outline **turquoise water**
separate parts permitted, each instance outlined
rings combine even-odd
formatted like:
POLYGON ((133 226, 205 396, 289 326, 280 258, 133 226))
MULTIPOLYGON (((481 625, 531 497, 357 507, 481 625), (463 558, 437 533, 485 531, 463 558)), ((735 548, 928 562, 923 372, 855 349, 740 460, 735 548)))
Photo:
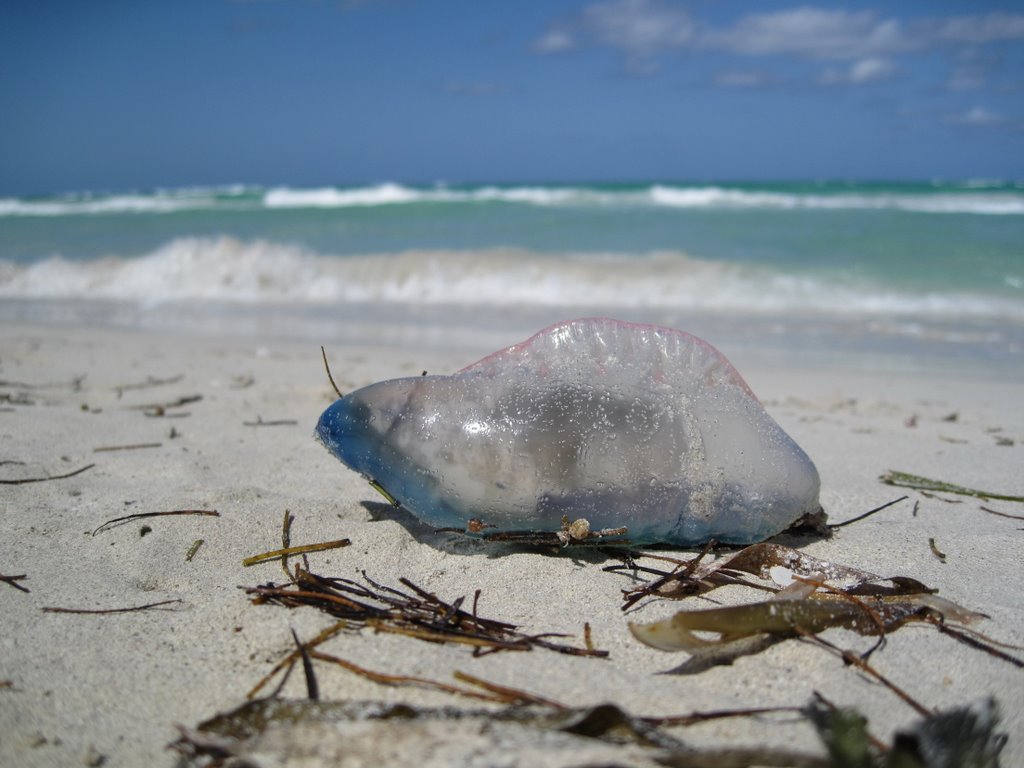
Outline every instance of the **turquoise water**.
POLYGON ((713 313, 770 318, 820 318, 822 322, 855 324, 864 333, 880 324, 908 336, 927 336, 937 329, 949 339, 965 327, 1014 355, 1024 318, 1024 184, 980 180, 966 183, 868 184, 864 183, 519 185, 330 187, 313 189, 241 187, 108 194, 95 192, 36 199, 0 199, 0 298, 7 300, 110 300, 147 306, 181 301, 253 306, 286 303, 316 311, 370 304, 398 308, 499 306, 513 311, 543 308, 546 314, 588 311, 656 318, 713 313))

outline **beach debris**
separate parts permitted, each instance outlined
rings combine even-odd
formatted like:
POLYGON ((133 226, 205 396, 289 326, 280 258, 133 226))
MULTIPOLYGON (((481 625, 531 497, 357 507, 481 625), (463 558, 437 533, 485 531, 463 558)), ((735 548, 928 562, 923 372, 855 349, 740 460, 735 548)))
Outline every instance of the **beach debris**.
POLYGON ((934 537, 929 537, 928 541, 930 549, 933 555, 943 563, 946 563, 947 555, 938 548, 934 537))
POLYGON ((11 479, 0 479, 0 484, 14 485, 19 484, 26 484, 51 481, 70 478, 80 474, 94 467, 95 463, 91 463, 80 468, 67 473, 40 477, 19 478, 11 479))
POLYGON ((944 481, 932 479, 908 473, 890 470, 878 478, 884 483, 890 485, 924 491, 938 492, 976 497, 987 500, 991 499, 1016 502, 1024 502, 1024 496, 974 489, 944 481))
POLYGON ((335 549, 351 545, 351 541, 346 538, 337 540, 305 545, 301 545, 277 549, 252 556, 243 559, 242 564, 246 567, 277 559, 285 559, 292 555, 304 554, 335 549))
POLYGON ((631 543, 693 544, 710 540, 742 544, 766 539, 819 509, 819 476, 811 460, 763 408, 735 368, 708 343, 678 330, 601 318, 572 321, 550 327, 522 343, 497 352, 451 376, 419 376, 376 383, 342 397, 322 413, 316 435, 334 455, 420 519, 436 527, 463 528, 476 517, 497 530, 562 531, 562 518, 587 519, 593 530, 626 528, 631 543))
POLYGON ((321 349, 322 357, 327 377, 334 391, 337 395, 339 399, 345 397, 335 382, 331 373, 325 349, 321 344, 321 349))
MULTIPOLYGON (((827 525, 828 529, 837 529, 858 522, 886 509, 909 498, 905 495, 893 500, 892 500, 859 515, 841 522, 827 525)), ((916 505, 913 513, 916 517, 916 505)))
POLYGON ((485 523, 477 518, 471 519, 465 528, 440 528, 437 532, 453 532, 475 534, 486 541, 494 543, 504 543, 528 547, 562 549, 567 547, 592 546, 627 546, 632 543, 624 537, 629 530, 625 527, 592 530, 588 520, 581 518, 571 521, 563 515, 561 529, 557 531, 506 531, 488 532, 494 525, 485 523))
POLYGON ((144 611, 177 603, 183 603, 184 601, 180 599, 169 599, 136 606, 119 608, 101 609, 91 609, 56 607, 44 607, 40 609, 44 612, 53 613, 91 615, 103 615, 136 612, 144 611))
POLYGON ((220 517, 219 512, 215 510, 195 509, 182 509, 165 511, 136 513, 111 519, 105 522, 92 531, 92 537, 99 533, 124 524, 141 519, 170 516, 211 516, 220 517))
POLYGON ((623 564, 605 566, 604 571, 615 572, 645 573, 658 577, 624 593, 622 610, 626 611, 645 598, 656 597, 680 598, 705 594, 721 586, 737 584, 772 593, 780 591, 779 580, 784 580, 787 586, 793 578, 822 579, 832 587, 845 590, 854 595, 893 595, 934 592, 919 581, 908 577, 885 578, 861 569, 823 560, 796 549, 772 542, 764 542, 716 557, 712 556, 713 542, 706 545, 702 552, 688 560, 647 554, 625 553, 623 564), (636 561, 643 558, 672 562, 676 567, 670 571, 649 567, 640 567, 636 561), (752 582, 750 575, 760 580, 752 582))
POLYGON ((1015 515, 990 508, 983 505, 978 506, 981 510, 994 515, 1011 519, 1024 520, 1024 516, 1019 515, 1015 515))
POLYGON ((177 383, 184 379, 184 373, 165 378, 157 378, 149 375, 144 381, 114 386, 119 400, 123 395, 127 391, 139 390, 163 386, 177 383))
POLYGON ((135 410, 142 411, 147 417, 158 417, 179 418, 188 416, 189 412, 177 412, 173 410, 189 404, 201 401, 204 397, 200 394, 194 394, 180 397, 172 401, 126 406, 129 410, 135 410))
POLYGON ((254 427, 262 427, 294 425, 298 424, 297 420, 291 419, 263 420, 261 416, 257 415, 257 419, 254 421, 247 421, 243 422, 243 426, 254 427))
POLYGON ((106 446, 98 447, 93 449, 93 453, 104 452, 110 452, 156 448, 162 447, 162 443, 158 442, 152 443, 143 443, 123 445, 106 446))
POLYGON ((0 582, 6 583, 18 590, 28 594, 31 590, 17 582, 27 579, 27 574, 11 575, 6 575, 0 574, 0 582))
POLYGON ((506 650, 525 651, 540 648, 577 656, 606 657, 609 652, 589 647, 579 647, 556 641, 568 635, 553 633, 526 634, 510 623, 481 617, 477 609, 481 593, 478 589, 473 596, 471 611, 464 610, 465 596, 448 603, 405 578, 398 579, 404 590, 380 584, 362 573, 362 582, 340 577, 323 577, 298 566, 293 570, 291 583, 283 585, 270 584, 245 588, 255 604, 273 604, 287 607, 312 606, 341 621, 346 629, 359 630, 365 627, 375 631, 403 635, 431 642, 454 643, 472 646, 474 655, 506 650))
MULTIPOLYGON (((684 666, 689 673, 732 661, 737 657, 760 652, 787 638, 800 637, 846 655, 815 634, 831 627, 842 627, 879 638, 872 648, 857 658, 863 660, 883 644, 885 635, 911 621, 928 623, 956 640, 1023 669, 1024 661, 999 649, 1024 650, 1024 648, 995 640, 967 626, 987 617, 942 598, 919 580, 904 576, 881 577, 867 571, 820 559, 783 545, 763 542, 716 558, 710 555, 711 546, 687 561, 657 555, 656 559, 676 564, 671 572, 637 563, 650 554, 621 553, 624 563, 605 567, 605 571, 642 573, 656 577, 638 587, 624 591, 623 610, 629 610, 646 597, 679 598, 702 595, 722 586, 737 584, 772 594, 769 600, 698 611, 681 611, 671 618, 650 624, 630 624, 631 631, 641 642, 665 650, 682 650, 692 654, 684 666)), ((844 656, 845 663, 859 665, 844 656)), ((877 671, 864 669, 879 678, 877 671)))
POLYGON ((194 557, 197 553, 201 546, 205 543, 205 539, 196 539, 190 547, 186 554, 185 559, 186 562, 191 562, 194 557))
POLYGON ((909 621, 924 621, 929 616, 938 616, 941 620, 968 623, 982 617, 953 603, 929 594, 831 599, 827 596, 790 599, 783 591, 773 599, 759 602, 701 610, 677 612, 672 618, 647 624, 629 623, 633 635, 644 644, 660 650, 696 653, 754 635, 765 634, 795 636, 805 633, 815 634, 831 627, 842 627, 866 635, 883 635, 896 629, 909 621))
POLYGON ((408 756, 427 754, 448 764, 470 764, 493 749, 502 755, 511 743, 517 744, 517 763, 526 764, 563 757, 573 764, 672 766, 679 768, 750 768, 754 766, 783 766, 801 768, 996 768, 1009 736, 999 731, 999 708, 993 698, 947 711, 925 713, 914 723, 896 733, 891 746, 870 735, 868 719, 854 709, 838 707, 817 694, 806 706, 739 709, 661 717, 637 716, 610 702, 588 707, 572 707, 456 672, 458 679, 478 687, 474 689, 425 680, 362 670, 367 678, 385 685, 414 685, 461 696, 469 695, 502 708, 421 707, 403 703, 368 700, 341 701, 275 698, 260 699, 216 715, 192 728, 178 725, 179 737, 170 746, 191 766, 283 764, 298 754, 315 765, 334 765, 347 761, 405 763, 408 756), (764 718, 777 714, 802 717, 813 725, 825 754, 773 746, 692 748, 667 730, 727 718, 764 718))
POLYGON ((81 374, 72 377, 69 381, 65 382, 61 381, 55 382, 34 383, 11 380, 0 380, 0 387, 30 390, 53 389, 58 389, 67 388, 73 391, 80 391, 82 387, 82 383, 86 378, 87 374, 81 374))

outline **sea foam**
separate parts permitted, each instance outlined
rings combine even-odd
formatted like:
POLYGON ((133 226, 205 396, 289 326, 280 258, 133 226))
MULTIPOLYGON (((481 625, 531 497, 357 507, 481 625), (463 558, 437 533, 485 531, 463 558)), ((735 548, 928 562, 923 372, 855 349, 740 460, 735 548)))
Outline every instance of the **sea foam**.
POLYGON ((23 216, 69 216, 115 214, 163 214, 189 210, 338 209, 421 204, 470 205, 492 203, 546 207, 579 208, 707 210, 889 210, 925 214, 1024 215, 1024 195, 1019 187, 967 184, 937 188, 917 187, 856 188, 849 191, 837 184, 821 190, 813 188, 667 184, 637 185, 592 185, 449 186, 442 184, 418 187, 391 182, 366 186, 344 187, 231 187, 198 188, 108 195, 93 193, 45 198, 0 198, 0 217, 23 216))
POLYGON ((1024 319, 1024 302, 962 292, 910 292, 862 281, 783 272, 765 267, 704 260, 671 250, 641 254, 592 253, 558 256, 511 248, 475 250, 421 250, 373 256, 331 256, 276 242, 222 238, 178 238, 144 257, 127 259, 113 257, 89 261, 71 261, 56 257, 28 264, 0 260, 0 296, 10 298, 84 298, 124 300, 146 305, 185 300, 314 304, 371 302, 392 304, 527 307, 599 307, 607 310, 645 308, 774 314, 821 313, 836 316, 867 315, 908 315, 1024 319))

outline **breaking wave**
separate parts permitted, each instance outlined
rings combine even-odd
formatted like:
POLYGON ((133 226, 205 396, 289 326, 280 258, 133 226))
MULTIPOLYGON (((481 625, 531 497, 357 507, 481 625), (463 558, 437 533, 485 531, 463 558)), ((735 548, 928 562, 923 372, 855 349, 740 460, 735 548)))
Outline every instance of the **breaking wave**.
POLYGON ((0 217, 23 216, 65 216, 119 214, 163 214, 195 210, 337 209, 421 204, 450 205, 502 204, 627 210, 641 208, 691 210, 888 210, 933 214, 1024 215, 1024 190, 1016 185, 995 182, 983 184, 909 185, 839 185, 695 185, 673 184, 633 185, 435 186, 421 187, 390 183, 359 187, 267 188, 241 186, 163 190, 147 193, 107 195, 96 193, 45 198, 0 198, 0 217))
POLYGON ((71 261, 56 257, 28 264, 0 260, 0 296, 10 298, 58 298, 126 300, 149 306, 171 301, 322 304, 371 302, 397 304, 525 307, 654 308, 772 313, 825 313, 833 315, 873 315, 1024 318, 1024 302, 962 292, 909 292, 868 283, 695 258, 674 250, 642 254, 601 254, 551 255, 517 249, 411 251, 374 256, 332 256, 263 240, 248 241, 224 238, 179 238, 140 258, 71 261))

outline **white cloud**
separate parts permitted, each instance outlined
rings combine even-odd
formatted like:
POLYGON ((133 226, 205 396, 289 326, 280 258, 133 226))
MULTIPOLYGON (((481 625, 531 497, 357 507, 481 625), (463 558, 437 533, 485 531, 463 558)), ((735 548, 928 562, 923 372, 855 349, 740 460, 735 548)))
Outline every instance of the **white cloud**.
POLYGON ((828 85, 858 85, 881 81, 889 79, 896 73, 897 68, 891 61, 882 58, 872 57, 853 62, 848 68, 840 70, 832 68, 827 69, 818 80, 819 84, 828 85))
POLYGON ((860 59, 907 50, 913 44, 905 36, 899 21, 891 19, 879 19, 873 11, 852 12, 804 7, 796 9, 764 14, 752 14, 742 17, 731 28, 707 33, 703 42, 705 46, 747 55, 794 55, 802 57, 822 59, 860 59))
POLYGON ((617 48, 635 56, 652 56, 664 50, 680 47, 690 42, 695 35, 695 26, 686 11, 668 6, 655 0, 613 0, 585 7, 582 16, 583 28, 598 42, 617 48))
POLYGON ((947 121, 960 124, 977 127, 986 127, 1001 124, 1004 120, 1002 116, 984 107, 976 106, 964 113, 955 115, 949 117, 947 121))
POLYGON ((538 52, 543 53, 556 53, 571 50, 577 47, 577 43, 573 35, 569 31, 554 28, 550 29, 533 43, 533 49, 538 52))
POLYGON ((697 29, 689 14, 660 0, 611 0, 587 6, 576 16, 552 24, 544 34, 533 42, 533 50, 539 53, 555 53, 575 49, 584 45, 606 46, 626 54, 627 68, 635 73, 647 74, 657 69, 653 59, 660 53, 686 46, 693 41, 697 29))
POLYGON ((990 13, 989 14, 954 17, 943 19, 929 19, 920 23, 919 28, 921 34, 933 40, 958 43, 977 44, 1013 40, 1024 40, 1024 14, 990 13))
MULTIPOLYGON (((726 26, 714 27, 692 16, 676 0, 600 0, 552 23, 532 44, 537 54, 600 47, 621 53, 625 68, 635 74, 650 74, 658 69, 663 54, 674 51, 727 54, 745 57, 776 57, 830 64, 815 80, 823 85, 860 85, 884 81, 913 66, 906 55, 933 52, 952 58, 946 88, 961 91, 984 88, 1000 65, 991 63, 1002 53, 993 43, 1024 40, 1024 13, 990 13, 905 20, 873 10, 849 11, 826 6, 801 6, 779 11, 745 14, 726 26)), ((778 84, 778 78, 769 77, 758 67, 730 66, 727 62, 711 82, 728 88, 778 84)))

